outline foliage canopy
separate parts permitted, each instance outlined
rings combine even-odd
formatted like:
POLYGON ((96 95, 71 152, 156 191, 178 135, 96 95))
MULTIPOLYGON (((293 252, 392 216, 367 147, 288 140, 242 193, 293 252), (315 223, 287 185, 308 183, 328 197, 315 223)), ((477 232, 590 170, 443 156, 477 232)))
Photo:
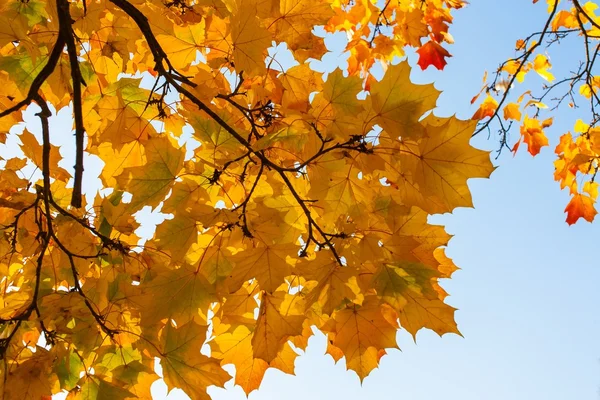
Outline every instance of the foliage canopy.
POLYGON ((419 66, 444 68, 452 9, 463 7, 462 0, 395 1, 247 0, 7 0, 0 7, 0 142, 18 135, 22 156, 4 158, 0 179, 0 265, 2 276, 0 320, 0 390, 6 399, 39 399, 66 390, 70 399, 150 398, 154 359, 159 358, 168 388, 179 387, 194 399, 208 399, 207 386, 221 386, 231 378, 222 365, 235 364, 235 381, 248 393, 258 387, 267 367, 293 374, 296 349, 304 349, 315 327, 328 335, 328 353, 364 378, 395 343, 399 326, 413 334, 425 327, 441 334, 459 332, 438 279, 449 278, 457 267, 443 253, 450 236, 441 228, 427 223, 427 215, 472 206, 467 179, 489 176, 493 169, 487 154, 468 145, 477 123, 432 115, 439 92, 431 85, 412 84, 408 63, 392 64, 408 45, 419 49, 419 66), (335 70, 326 77, 308 67, 307 59, 321 59, 327 50, 315 25, 327 32, 347 32, 348 71, 335 70), (66 133, 50 129, 50 117, 67 105, 73 110, 75 168, 60 167, 61 153, 51 138, 66 133), (139 240, 139 211, 148 206, 168 215, 147 241, 139 240), (84 196, 84 156, 103 161, 98 194, 84 196), (299 64, 282 70, 267 50, 274 44, 285 44, 299 64), (37 111, 41 135, 23 129, 22 112, 29 104, 37 111), (378 61, 386 70, 382 80, 374 79, 369 70, 378 61), (155 83, 149 88, 140 83, 149 76, 155 83), (184 139, 190 127, 194 138, 184 139))

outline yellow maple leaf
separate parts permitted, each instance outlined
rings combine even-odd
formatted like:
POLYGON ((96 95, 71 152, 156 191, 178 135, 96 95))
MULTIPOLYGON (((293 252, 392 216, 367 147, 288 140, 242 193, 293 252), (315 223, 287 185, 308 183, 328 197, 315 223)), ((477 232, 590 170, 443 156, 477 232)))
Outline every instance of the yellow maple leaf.
POLYGON ((309 259, 301 262, 297 265, 296 269, 300 275, 310 281, 315 281, 316 285, 310 291, 306 298, 307 306, 310 306, 318 302, 319 306, 323 313, 331 315, 334 310, 344 305, 345 300, 359 303, 363 300, 357 280, 359 270, 355 268, 340 266, 337 261, 327 254, 323 252, 318 252, 309 259))
POLYGON ((189 24, 183 27, 178 25, 173 25, 173 34, 166 35, 157 35, 157 38, 162 46, 167 50, 167 55, 175 68, 185 68, 195 61, 198 53, 204 47, 205 22, 203 20, 196 24, 189 24))
POLYGON ((231 25, 231 36, 233 52, 233 61, 238 72, 244 72, 247 76, 260 75, 266 71, 265 57, 267 48, 271 45, 271 34, 264 28, 259 23, 255 15, 257 10, 253 7, 249 5, 247 6, 242 6, 232 18, 231 25))
POLYGON ((261 288, 270 292, 275 291, 280 285, 284 283, 284 278, 290 275, 293 262, 293 258, 297 253, 297 246, 289 244, 283 245, 259 246, 253 249, 249 249, 237 253, 231 257, 234 266, 230 275, 226 280, 228 286, 230 290, 234 291, 241 287, 244 282, 254 278, 259 282, 261 288))
POLYGON ((161 202, 174 183, 178 175, 183 164, 183 156, 179 150, 173 146, 168 138, 164 137, 155 137, 150 140, 144 145, 146 162, 143 166, 129 167, 124 169, 122 173, 117 177, 117 185, 121 188, 127 188, 133 197, 129 207, 133 210, 148 205, 155 207, 161 202))
POLYGON ((189 322, 176 328, 169 322, 162 333, 162 340, 163 346, 162 350, 161 365, 163 367, 164 379, 169 388, 182 388, 195 399, 209 400, 210 396, 206 392, 206 387, 214 385, 222 388, 230 378, 229 374, 222 369, 216 359, 200 354, 200 350, 205 340, 205 329, 193 322, 189 322))
MULTIPOLYGON (((19 136, 21 143, 21 149, 27 158, 29 158, 38 168, 42 169, 42 146, 31 132, 25 129, 19 136)), ((51 176, 55 178, 66 182, 71 176, 67 171, 57 165, 62 159, 58 146, 50 145, 50 155, 49 159, 51 176)))
POLYGON ((416 85, 410 82, 410 69, 407 62, 403 62, 388 69, 382 80, 371 85, 371 114, 375 122, 391 135, 395 137, 416 138, 423 136, 423 128, 417 121, 424 113, 434 108, 439 94, 432 84, 422 85, 416 85))
POLYGON ((235 383, 241 386, 247 395, 254 390, 258 389, 269 364, 265 361, 259 358, 254 358, 251 342, 253 335, 252 331, 247 327, 243 325, 239 325, 231 332, 220 333, 214 340, 210 342, 213 356, 221 360, 222 365, 233 364, 236 368, 235 383))
POLYGON ((542 54, 538 54, 535 58, 533 63, 533 67, 536 72, 544 79, 551 82, 555 79, 552 73, 551 74, 548 70, 552 67, 547 57, 542 54))
POLYGON ((396 339, 396 333, 397 329, 395 313, 386 307, 382 307, 377 299, 372 296, 365 299, 362 306, 353 304, 344 309, 337 312, 334 317, 334 337, 332 345, 340 349, 346 357, 347 368, 354 370, 362 381, 371 371, 379 365, 379 360, 385 353, 385 348, 397 348, 396 339))
POLYGON ((401 188, 405 196, 410 196, 411 204, 419 206, 430 212, 447 212, 452 210, 456 207, 472 207, 472 202, 470 192, 467 185, 467 179, 473 177, 488 177, 494 169, 489 159, 489 153, 469 146, 469 142, 475 127, 475 121, 462 121, 455 118, 438 118, 431 116, 424 120, 425 138, 417 142, 407 140, 400 141, 398 150, 401 154, 400 158, 402 174, 399 178, 406 182, 401 188))
POLYGON ((301 296, 291 295, 281 291, 278 291, 273 294, 264 293, 261 297, 261 304, 256 324, 256 328, 252 337, 252 345, 254 357, 262 359, 269 363, 274 360, 288 339, 293 336, 300 335, 302 331, 302 324, 304 320, 304 307, 301 296))
MULTIPOLYGON (((543 131, 543 129, 551 125, 552 121, 551 119, 541 122, 536 118, 530 118, 526 115, 523 121, 523 125, 521 127, 521 135, 522 139, 528 146, 529 153, 534 156, 538 154, 542 146, 548 146, 548 140, 543 131)), ((513 148, 513 152, 516 152, 521 141, 520 139, 513 148)))

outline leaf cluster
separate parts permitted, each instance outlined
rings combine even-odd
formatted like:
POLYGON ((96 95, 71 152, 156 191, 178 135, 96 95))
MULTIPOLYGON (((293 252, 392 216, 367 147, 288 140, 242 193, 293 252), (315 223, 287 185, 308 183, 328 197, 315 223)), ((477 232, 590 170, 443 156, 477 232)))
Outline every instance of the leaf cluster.
POLYGON ((158 358, 168 388, 179 387, 194 399, 206 399, 209 385, 223 386, 231 377, 221 366, 235 364, 235 381, 248 393, 258 388, 267 368, 293 373, 298 349, 304 349, 315 327, 328 335, 328 353, 364 378, 395 343, 400 326, 414 335, 424 327, 441 334, 459 332, 439 280, 450 277, 457 268, 443 251, 450 237, 442 227, 427 223, 428 216, 472 205, 467 179, 489 176, 493 169, 488 154, 468 145, 477 122, 435 117, 431 112, 440 93, 431 85, 412 84, 408 63, 389 64, 407 46, 420 47, 422 37, 438 44, 449 39, 450 9, 462 7, 462 1, 389 1, 380 8, 370 2, 215 0, 210 1, 164 0, 9 0, 0 5, 0 129, 2 142, 17 135, 23 155, 6 159, 0 175, 0 299, 0 390, 7 399, 40 399, 65 390, 70 398, 150 398, 150 384, 158 378, 152 366, 158 358), (313 27, 349 33, 350 66, 346 74, 337 70, 325 77, 308 66, 306 59, 321 59, 327 50, 313 27), (51 139, 67 133, 50 128, 51 116, 69 105, 73 113, 75 168, 62 168, 61 151, 51 139), (84 197, 85 159, 93 157, 103 162, 98 191, 84 197), (148 207, 168 215, 147 241, 140 238, 141 210, 148 207), (285 43, 299 65, 279 70, 267 50, 275 43, 285 43), (22 124, 21 111, 33 102, 42 135, 11 129, 22 124), (377 59, 387 67, 383 79, 375 80, 368 71, 377 59))

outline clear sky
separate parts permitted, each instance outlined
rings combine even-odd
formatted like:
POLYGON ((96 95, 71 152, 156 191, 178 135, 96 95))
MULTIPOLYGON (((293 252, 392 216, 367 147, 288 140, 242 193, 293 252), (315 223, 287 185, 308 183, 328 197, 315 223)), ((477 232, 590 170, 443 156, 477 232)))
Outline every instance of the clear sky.
MULTIPOLYGON (((446 301, 458 309, 456 319, 464 336, 446 335, 441 338, 431 331, 420 331, 415 342, 406 331, 398 331, 398 342, 402 351, 390 350, 376 370, 360 384, 358 377, 340 361, 337 365, 325 354, 325 338, 320 334, 311 339, 308 350, 296 360, 296 377, 273 370, 268 371, 260 389, 249 395, 250 400, 340 399, 349 400, 377 399, 514 400, 583 400, 600 398, 600 269, 596 252, 600 223, 590 224, 583 221, 569 228, 562 212, 569 198, 552 179, 554 151, 559 135, 571 129, 575 114, 559 113, 549 133, 551 143, 533 160, 524 149, 515 157, 507 153, 495 162, 499 167, 489 180, 470 181, 475 209, 459 209, 453 215, 434 216, 431 221, 445 225, 453 235, 447 253, 462 269, 442 285, 452 294, 446 301)), ((451 32, 457 43, 449 48, 453 55, 444 71, 415 71, 413 79, 423 82, 435 80, 436 87, 443 91, 435 114, 469 118, 474 111, 469 99, 479 90, 483 70, 493 71, 503 59, 513 54, 515 40, 541 27, 546 17, 544 0, 533 6, 531 0, 474 0, 467 8, 456 12, 451 32)), ((564 43, 552 59, 556 76, 567 73, 569 64, 578 53, 572 43, 564 43)), ((241 400, 247 397, 232 381, 223 389, 214 388, 209 391, 215 400, 241 400)), ((496 139, 481 135, 472 142, 476 147, 495 150, 498 144, 496 139)), ((157 400, 166 398, 165 383, 157 382, 153 388, 157 400)), ((325 68, 330 68, 342 59, 332 53, 325 68)), ((181 392, 173 391, 167 399, 185 399, 181 392)), ((408 59, 414 66, 416 59, 412 56, 408 59)), ((539 86, 540 81, 532 77, 532 82, 539 86)), ((92 174, 93 164, 85 172, 92 174)))

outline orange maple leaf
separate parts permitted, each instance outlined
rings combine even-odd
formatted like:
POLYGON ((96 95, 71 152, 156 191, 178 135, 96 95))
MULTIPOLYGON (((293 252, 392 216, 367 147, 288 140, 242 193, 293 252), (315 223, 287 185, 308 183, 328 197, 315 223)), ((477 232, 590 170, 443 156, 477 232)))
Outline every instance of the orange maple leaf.
POLYGON ((482 103, 479 108, 472 117, 473 120, 481 120, 485 118, 489 118, 493 117, 498 107, 498 102, 488 93, 485 100, 482 103))
POLYGON ((568 204, 564 210, 567 214, 566 222, 571 225, 578 221, 579 218, 584 218, 587 222, 592 222, 596 216, 597 212, 594 206, 594 202, 592 198, 586 195, 580 194, 578 193, 573 196, 568 204))
POLYGON ((434 41, 429 41, 424 45, 417 50, 419 57, 418 64, 422 70, 426 69, 431 65, 435 66, 438 70, 442 70, 447 63, 445 59, 447 57, 451 57, 451 54, 438 43, 434 41))
POLYGON ((552 119, 547 119, 542 122, 534 118, 530 118, 526 115, 520 130, 521 134, 521 139, 516 143, 512 149, 513 153, 516 153, 522 140, 527 144, 529 153, 533 156, 539 154, 541 147, 548 146, 548 139, 542 129, 548 127, 552 124, 552 119))

